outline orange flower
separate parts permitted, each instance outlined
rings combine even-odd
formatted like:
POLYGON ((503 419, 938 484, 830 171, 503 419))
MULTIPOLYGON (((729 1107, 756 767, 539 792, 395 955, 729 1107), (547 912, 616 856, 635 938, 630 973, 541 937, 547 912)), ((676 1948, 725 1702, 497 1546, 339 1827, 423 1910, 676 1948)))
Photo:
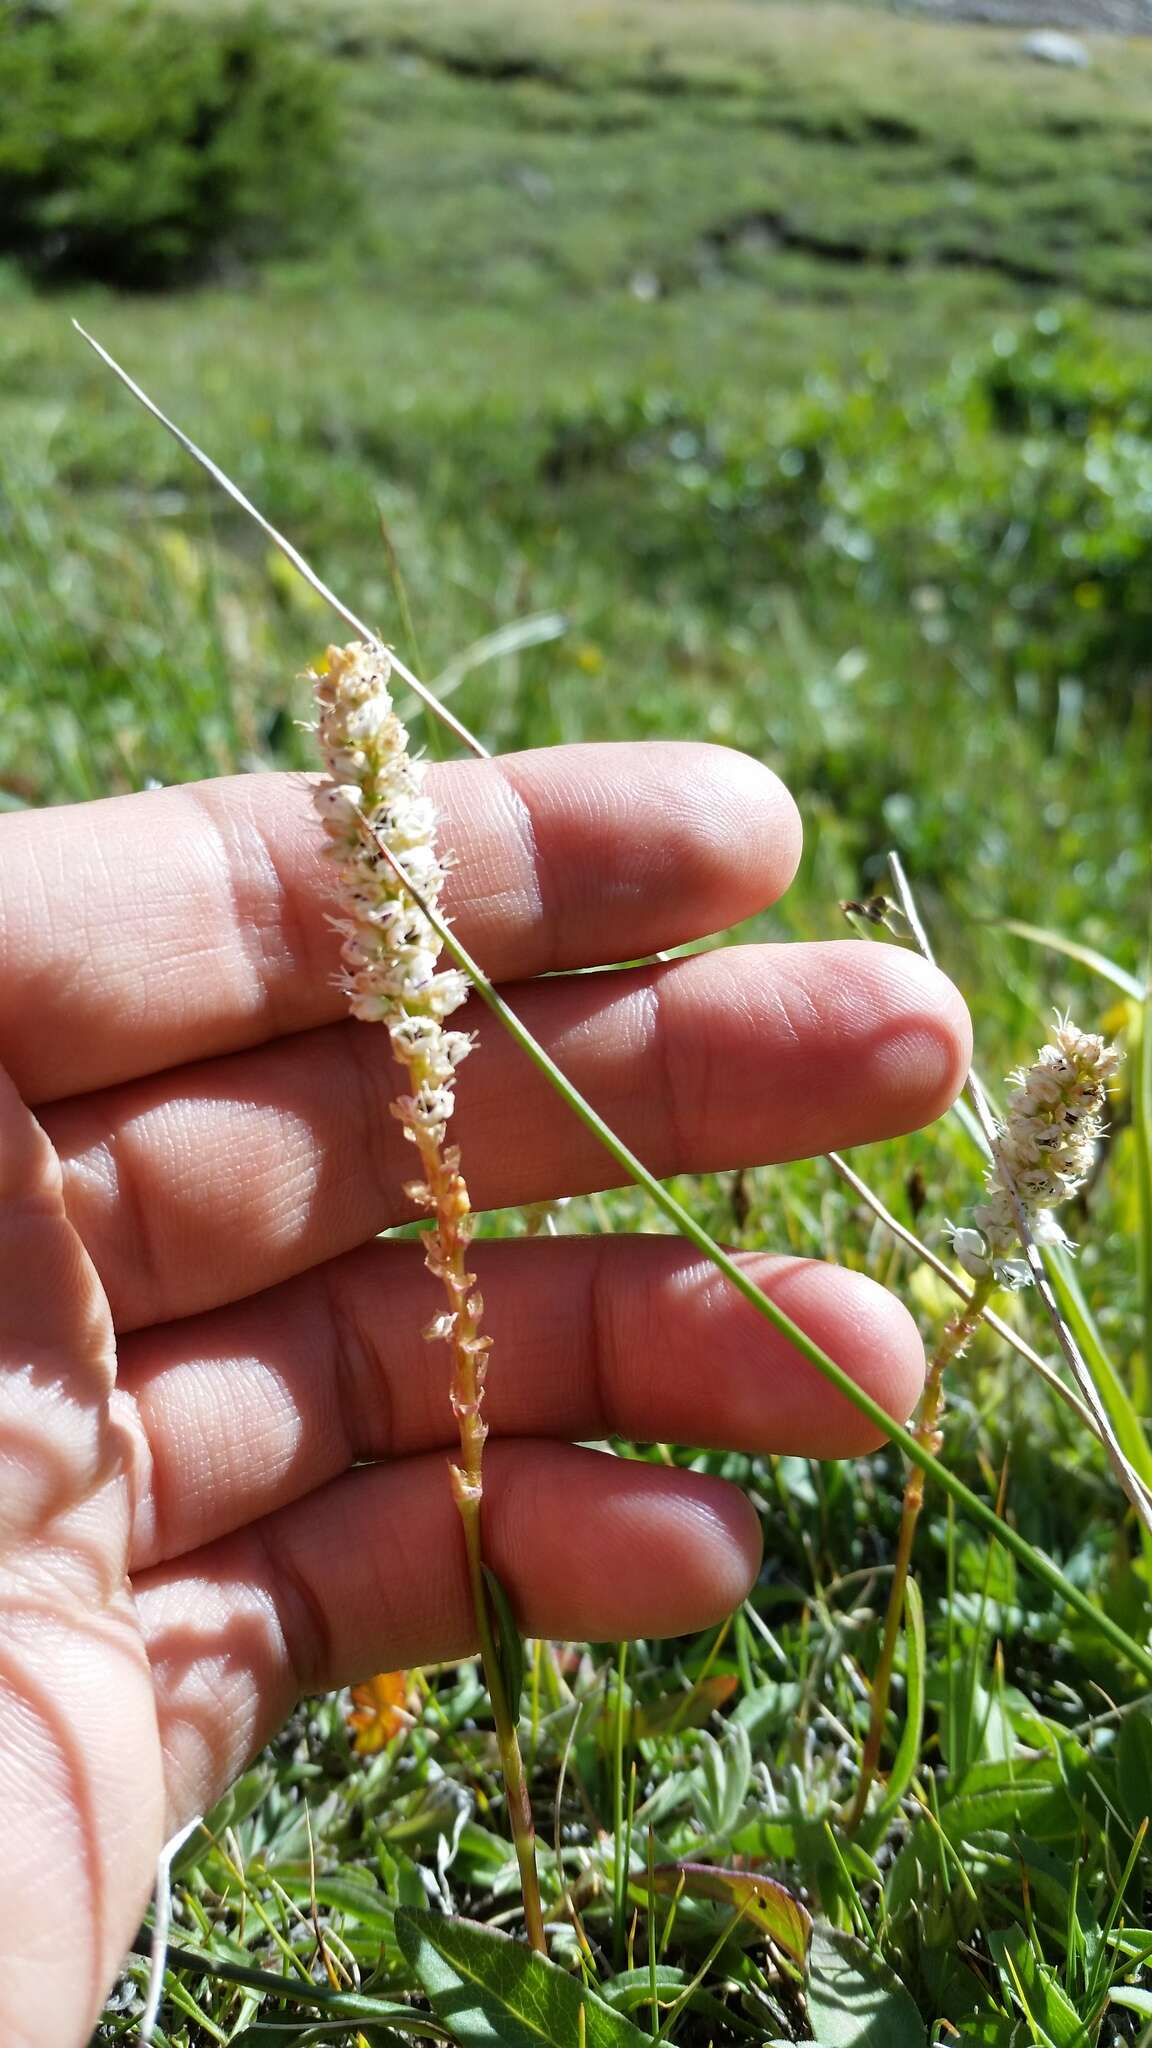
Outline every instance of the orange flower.
POLYGON ((354 1733, 353 1749, 359 1754, 370 1754, 380 1750, 399 1733, 413 1724, 406 1705, 410 1675, 406 1670, 377 1675, 351 1689, 351 1706, 347 1714, 347 1725, 354 1733))

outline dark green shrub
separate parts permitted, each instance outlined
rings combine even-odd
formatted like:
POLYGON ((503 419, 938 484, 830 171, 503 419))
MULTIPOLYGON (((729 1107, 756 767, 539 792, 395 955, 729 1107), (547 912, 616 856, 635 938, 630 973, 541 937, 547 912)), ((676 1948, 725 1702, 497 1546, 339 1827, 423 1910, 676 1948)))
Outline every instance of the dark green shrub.
POLYGON ((210 12, 194 17, 143 5, 47 7, 0 2, 0 248, 41 279, 85 278, 136 289, 162 288, 306 242, 348 197, 340 166, 339 75, 330 63, 258 12, 225 17, 210 12))

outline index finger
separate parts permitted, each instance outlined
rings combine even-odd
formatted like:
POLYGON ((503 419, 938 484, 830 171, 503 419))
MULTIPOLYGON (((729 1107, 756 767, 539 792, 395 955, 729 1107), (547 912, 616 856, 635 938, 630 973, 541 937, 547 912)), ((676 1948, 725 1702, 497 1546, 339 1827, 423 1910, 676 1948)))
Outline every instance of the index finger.
MULTIPOLYGON (((347 1005, 334 985, 339 943, 330 926, 331 879, 304 775, 260 773, 0 818, 0 1057, 29 1103, 48 1101, 249 1046, 340 1017, 347 1005)), ((798 860, 801 830, 793 801, 771 771, 744 755, 717 746, 663 742, 565 747, 435 767, 428 785, 442 816, 439 845, 455 855, 446 904, 466 944, 494 979, 521 978, 634 958, 705 935, 754 914, 786 889, 798 860)))

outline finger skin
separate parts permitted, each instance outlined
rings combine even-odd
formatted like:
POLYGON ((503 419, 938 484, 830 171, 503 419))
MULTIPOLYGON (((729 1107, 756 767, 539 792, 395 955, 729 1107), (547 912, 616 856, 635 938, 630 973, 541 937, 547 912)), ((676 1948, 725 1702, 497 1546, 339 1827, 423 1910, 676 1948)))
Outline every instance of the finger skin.
MULTIPOLYGON (((322 1486, 356 1463, 452 1448, 457 1430, 448 1399, 449 1360, 444 1347, 421 1337, 440 1300, 414 1243, 374 1243, 246 1302, 129 1338, 122 1343, 118 1413, 136 1445, 134 1572, 209 1542, 322 1486)), ((597 1440, 608 1436, 820 1457, 853 1455, 876 1447, 882 1438, 707 1261, 676 1240, 652 1236, 477 1243, 472 1260, 485 1300, 485 1328, 494 1340, 484 1412, 493 1436, 597 1440)), ((913 1319, 895 1298, 864 1276, 811 1262, 754 1254, 740 1260, 752 1278, 900 1421, 912 1411, 923 1384, 923 1350, 913 1319)))
MULTIPOLYGON (((344 1014, 335 981, 338 941, 330 927, 332 882, 306 776, 266 774, 222 779, 73 806, 0 816, 0 1055, 28 1101, 37 1104, 311 1028, 344 1014)), ((634 958, 720 930, 761 910, 786 890, 800 855, 800 824, 793 800, 770 770, 734 750, 688 742, 557 748, 435 767, 428 785, 442 813, 439 844, 455 856, 446 904, 468 946, 500 980, 634 958)))
MULTIPOLYGON (((209 1806, 280 1723, 299 1695, 331 1689, 377 1671, 460 1657, 475 1647, 461 1532, 442 1455, 351 1473, 267 1520, 137 1580, 137 1602, 156 1679, 171 1798, 170 1826, 209 1806)), ((485 1460, 484 1549, 526 1633, 555 1639, 600 1640, 684 1633, 716 1623, 747 1595, 760 1565, 760 1524, 741 1492, 721 1481, 559 1445, 509 1443, 491 1443, 485 1460)))
MULTIPOLYGON (((834 944, 726 948, 651 969, 546 980, 513 990, 515 1006, 567 1074, 658 1176, 788 1159, 887 1137, 921 1126, 942 1112, 962 1086, 971 1047, 967 1012, 953 986, 911 952, 847 940, 834 944)), ((414 1158, 389 1110, 398 1075, 380 1028, 350 1022, 43 1111, 64 1165, 68 1209, 99 1270, 121 1331, 171 1319, 257 1291, 338 1253, 414 1213, 403 1192, 414 1158)), ((481 1027, 478 1046, 461 1070, 454 1129, 476 1208, 494 1208, 614 1185, 620 1170, 495 1021, 468 1016, 481 1027)))

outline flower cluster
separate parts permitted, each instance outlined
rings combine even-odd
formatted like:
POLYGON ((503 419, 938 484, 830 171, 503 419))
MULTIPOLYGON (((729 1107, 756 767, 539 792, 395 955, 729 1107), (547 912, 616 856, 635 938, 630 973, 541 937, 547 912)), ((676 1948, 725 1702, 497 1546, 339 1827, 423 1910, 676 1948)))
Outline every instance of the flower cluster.
POLYGON ((472 1231, 471 1205, 457 1147, 443 1143, 455 1102, 454 1073, 472 1046, 467 1034, 445 1028, 444 1019, 467 999, 468 979, 461 971, 440 968, 441 938, 421 904, 439 909, 446 867, 435 846, 435 808, 424 790, 424 765, 408 753, 408 733, 392 707, 388 653, 363 643, 328 648, 325 669, 311 674, 318 714, 314 729, 330 780, 316 787, 315 802, 327 833, 340 913, 330 921, 343 936, 341 985, 357 1018, 386 1024, 394 1055, 407 1070, 409 1090, 390 1105, 419 1154, 422 1177, 406 1183, 405 1193, 435 1220, 425 1239, 425 1264, 444 1289, 449 1307, 430 1322, 424 1335, 451 1346, 454 1364, 451 1399, 461 1436, 461 1464, 450 1467, 456 1496, 463 1509, 478 1510, 485 1428, 481 1415, 489 1338, 480 1332, 483 1302, 467 1257, 472 1231), (421 902, 403 885, 408 879, 421 902))
POLYGON ((972 1278, 989 1278, 1010 1288, 1028 1284, 1031 1276, 1027 1261, 1018 1256, 1019 1232, 1011 1194, 1014 1189, 1038 1242, 1071 1247, 1052 1211, 1081 1188, 1090 1171, 1102 1125, 1107 1086, 1118 1069, 1122 1054, 1099 1035, 1081 1032, 1066 1018, 1058 1018, 1052 1037, 1029 1068, 1015 1071, 1005 1119, 998 1128, 984 1199, 971 1210, 971 1225, 950 1228, 954 1253, 972 1278))
POLYGON ((386 651, 360 643, 327 649, 325 670, 310 674, 318 713, 314 728, 329 780, 316 788, 314 799, 328 838, 341 914, 331 920, 343 938, 341 983, 355 1018, 386 1023, 394 1054, 409 1070, 411 1091, 393 1106, 410 1138, 441 1142, 454 1106, 453 1074, 472 1044, 467 1034, 445 1029, 443 1020, 466 1000, 468 979, 454 968, 439 969, 441 939, 377 844, 381 841, 424 902, 439 907, 446 871, 435 847, 435 808, 424 790, 424 763, 409 756, 407 730, 394 711, 389 685, 390 663, 386 651))

